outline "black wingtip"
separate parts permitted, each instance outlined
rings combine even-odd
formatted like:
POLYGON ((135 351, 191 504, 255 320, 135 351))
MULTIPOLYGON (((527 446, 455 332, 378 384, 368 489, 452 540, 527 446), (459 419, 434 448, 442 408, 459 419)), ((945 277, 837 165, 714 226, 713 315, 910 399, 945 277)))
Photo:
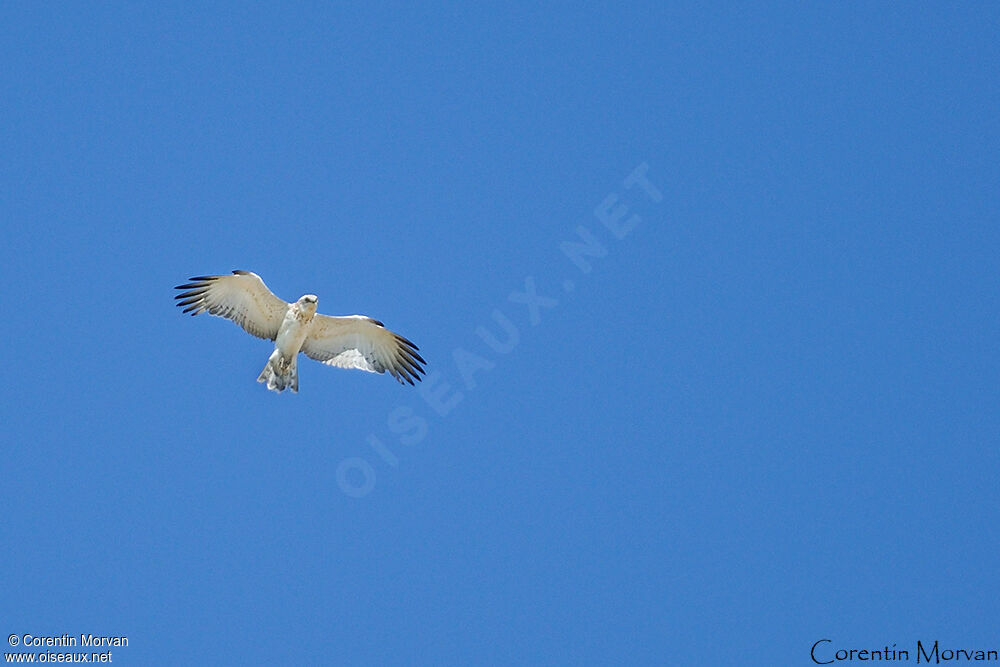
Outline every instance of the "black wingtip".
POLYGON ((414 350, 419 350, 419 347, 417 346, 409 340, 402 336, 394 333, 394 337, 400 342, 413 349, 414 350))
MULTIPOLYGON (((401 356, 398 367, 401 372, 409 381, 410 377, 421 382, 419 366, 411 363, 401 356)), ((412 380, 409 384, 413 385, 412 380)))

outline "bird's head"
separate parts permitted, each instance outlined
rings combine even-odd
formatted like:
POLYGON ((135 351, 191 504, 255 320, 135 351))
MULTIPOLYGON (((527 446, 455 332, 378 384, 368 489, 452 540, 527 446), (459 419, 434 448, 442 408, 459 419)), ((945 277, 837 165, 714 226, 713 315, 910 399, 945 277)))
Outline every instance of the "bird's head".
POLYGON ((318 297, 312 294, 305 294, 297 302, 301 310, 308 314, 312 314, 316 312, 318 297))

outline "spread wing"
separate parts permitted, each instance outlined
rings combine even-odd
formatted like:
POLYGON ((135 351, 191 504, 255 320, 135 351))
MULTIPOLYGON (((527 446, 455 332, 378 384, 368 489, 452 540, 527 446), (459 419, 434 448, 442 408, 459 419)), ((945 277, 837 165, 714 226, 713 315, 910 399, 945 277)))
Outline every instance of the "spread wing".
POLYGON ((420 375, 425 373, 422 364, 426 363, 417 351, 417 345, 385 328, 381 322, 360 315, 336 317, 317 314, 314 318, 310 331, 300 350, 311 358, 328 365, 344 368, 350 368, 380 373, 387 371, 401 383, 407 382, 413 386, 414 380, 421 381, 420 375))
POLYGON ((251 272, 236 270, 229 276, 202 276, 190 278, 191 282, 175 288, 185 291, 174 298, 180 300, 177 305, 185 308, 183 312, 190 312, 194 315, 204 312, 232 320, 253 336, 275 340, 289 304, 279 298, 270 291, 259 276, 251 272))

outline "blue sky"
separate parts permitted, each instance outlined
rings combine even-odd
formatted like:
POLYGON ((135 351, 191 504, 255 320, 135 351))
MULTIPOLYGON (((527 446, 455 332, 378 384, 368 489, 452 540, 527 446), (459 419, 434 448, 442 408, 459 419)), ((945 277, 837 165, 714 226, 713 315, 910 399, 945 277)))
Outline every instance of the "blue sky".
POLYGON ((14 2, 0 7, 0 211, 6 380, 0 384, 3 448, 0 629, 19 635, 126 635, 113 661, 123 664, 809 664, 809 646, 827 637, 835 648, 908 648, 918 640, 956 647, 999 648, 998 331, 1000 12, 995 4, 701 6, 697 4, 378 7, 115 4, 14 2), (431 376, 419 390, 380 376, 301 362, 299 395, 275 395, 254 382, 271 349, 221 318, 185 317, 173 306, 172 287, 194 275, 253 270, 283 299, 316 292, 321 313, 372 315, 420 345, 431 376))

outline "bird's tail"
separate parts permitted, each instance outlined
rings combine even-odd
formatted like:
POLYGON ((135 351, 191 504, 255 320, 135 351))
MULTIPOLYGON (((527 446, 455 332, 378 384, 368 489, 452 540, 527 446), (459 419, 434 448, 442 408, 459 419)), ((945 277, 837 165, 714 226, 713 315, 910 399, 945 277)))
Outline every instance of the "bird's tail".
POLYGON ((280 393, 288 387, 295 393, 298 393, 297 359, 297 355, 290 358, 284 358, 275 350, 257 379, 258 383, 266 383, 267 389, 280 393))

